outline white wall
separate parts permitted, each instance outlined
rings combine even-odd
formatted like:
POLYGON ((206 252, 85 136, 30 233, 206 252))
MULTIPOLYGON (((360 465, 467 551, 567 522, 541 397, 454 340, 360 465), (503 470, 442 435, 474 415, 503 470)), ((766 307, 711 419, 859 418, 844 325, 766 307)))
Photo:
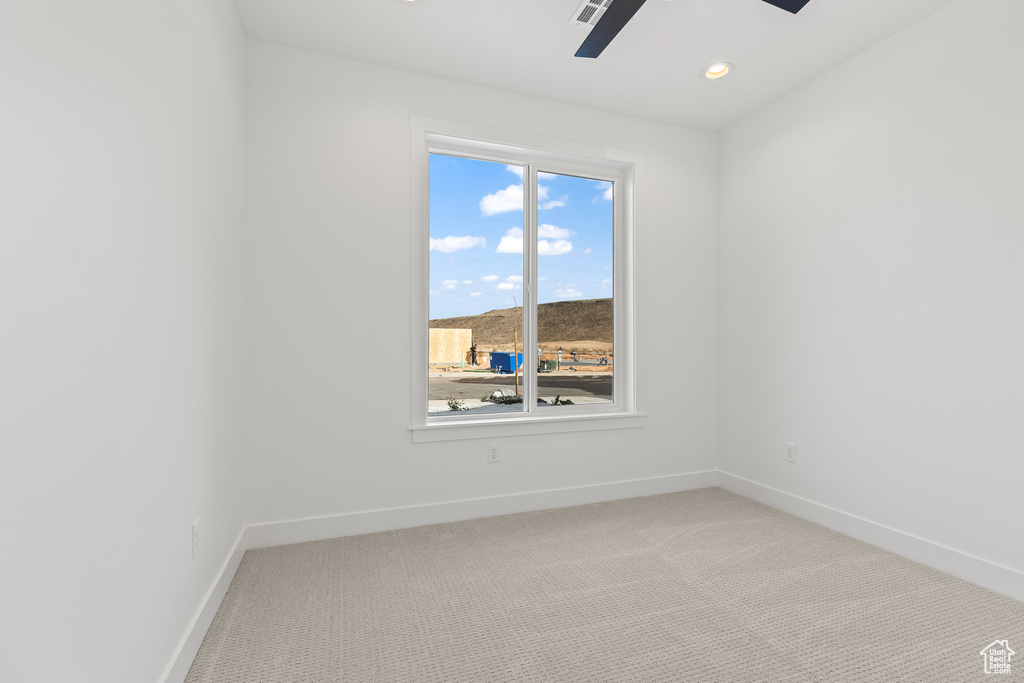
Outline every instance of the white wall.
POLYGON ((247 72, 247 196, 250 261, 252 353, 249 368, 251 406, 247 451, 251 454, 249 524, 657 477, 715 469, 716 447, 716 136, 258 42, 249 42, 247 72), (485 443, 477 440, 413 445, 409 430, 411 265, 410 133, 413 114, 627 150, 644 158, 636 170, 638 408, 650 414, 646 429, 501 439, 501 465, 486 465, 485 443))
POLYGON ((1024 90, 1020 86, 1024 55, 1024 4, 1016 0, 960 0, 727 130, 722 136, 721 166, 720 377, 720 469, 1023 572, 1024 548, 1007 530, 1024 518, 1020 484, 1024 479, 1024 164, 1024 90), (782 462, 784 441, 797 443, 797 464, 782 462))
POLYGON ((230 0, 149 3, 130 0, 62 1, 5 0, 0 6, 0 374, 0 681, 146 682, 159 680, 242 529, 238 395, 243 305, 243 45, 241 31, 230 0), (191 522, 203 518, 203 546, 198 560, 191 560, 191 522))

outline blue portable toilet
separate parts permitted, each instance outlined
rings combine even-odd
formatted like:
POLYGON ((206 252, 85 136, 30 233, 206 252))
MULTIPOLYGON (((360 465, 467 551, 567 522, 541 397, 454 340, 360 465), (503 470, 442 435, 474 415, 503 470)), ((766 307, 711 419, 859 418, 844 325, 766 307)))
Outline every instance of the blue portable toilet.
POLYGON ((513 356, 516 356, 517 366, 521 366, 523 361, 523 353, 514 354, 510 352, 491 352, 490 357, 490 369, 500 373, 511 374, 514 370, 512 364, 513 356))

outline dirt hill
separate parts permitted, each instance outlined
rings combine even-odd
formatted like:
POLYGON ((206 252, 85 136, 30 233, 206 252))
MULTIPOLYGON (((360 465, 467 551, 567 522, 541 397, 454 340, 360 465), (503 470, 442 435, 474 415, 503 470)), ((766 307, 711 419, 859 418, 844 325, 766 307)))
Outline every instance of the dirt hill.
MULTIPOLYGON (((538 305, 538 344, 546 351, 561 346, 570 351, 607 353, 611 348, 613 337, 613 304, 611 298, 557 302, 538 305)), ((479 315, 431 320, 430 327, 445 329, 473 329, 473 340, 479 350, 511 350, 513 342, 513 328, 521 328, 522 307, 494 310, 479 315)))

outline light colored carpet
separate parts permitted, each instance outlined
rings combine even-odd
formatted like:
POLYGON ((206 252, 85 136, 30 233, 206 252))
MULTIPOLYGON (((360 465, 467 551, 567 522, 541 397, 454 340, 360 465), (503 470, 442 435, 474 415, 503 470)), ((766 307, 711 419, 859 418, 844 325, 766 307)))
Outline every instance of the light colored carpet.
MULTIPOLYGON (((187 683, 391 683, 671 681, 855 682, 926 681, 930 683, 987 680, 980 651, 998 638, 1024 653, 1024 604, 725 491, 715 488, 370 534, 247 552, 188 676, 187 683)), ((1024 654, 1017 672, 1024 677, 1024 654)))

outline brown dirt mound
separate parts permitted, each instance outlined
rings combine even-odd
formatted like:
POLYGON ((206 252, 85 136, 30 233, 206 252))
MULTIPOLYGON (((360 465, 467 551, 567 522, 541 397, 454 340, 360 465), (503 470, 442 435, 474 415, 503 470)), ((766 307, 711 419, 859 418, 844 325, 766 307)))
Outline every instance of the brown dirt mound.
MULTIPOLYGON (((561 346, 567 351, 607 353, 611 348, 613 337, 613 311, 612 298, 547 303, 538 305, 538 342, 543 350, 553 350, 561 346)), ((431 320, 430 327, 445 329, 472 329, 473 340, 479 349, 512 349, 514 329, 520 329, 520 340, 521 344, 522 307, 494 310, 479 315, 431 320)))

